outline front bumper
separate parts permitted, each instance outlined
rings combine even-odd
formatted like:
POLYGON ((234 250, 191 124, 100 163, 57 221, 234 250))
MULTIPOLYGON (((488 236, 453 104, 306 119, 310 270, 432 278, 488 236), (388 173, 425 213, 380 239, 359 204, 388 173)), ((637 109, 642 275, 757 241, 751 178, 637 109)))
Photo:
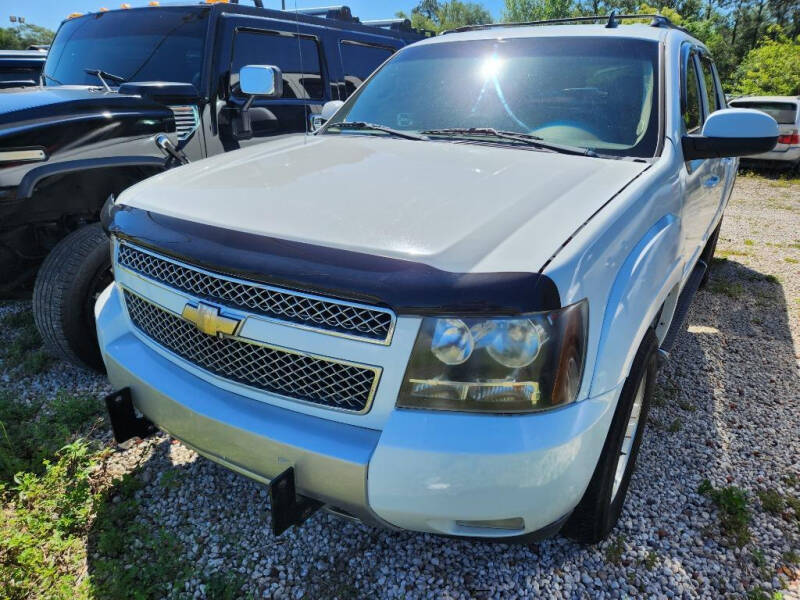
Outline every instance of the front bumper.
POLYGON ((518 537, 544 530, 552 534, 584 495, 606 437, 619 389, 559 410, 537 415, 495 416, 395 409, 380 430, 335 421, 337 414, 332 411, 330 419, 300 413, 224 390, 180 368, 141 341, 132 330, 115 284, 102 293, 95 308, 100 345, 111 383, 115 388, 130 387, 135 406, 155 424, 212 460, 264 483, 293 465, 298 493, 311 497, 370 523, 425 532, 472 537, 518 537), (519 526, 499 528, 486 523, 507 519, 519 526))

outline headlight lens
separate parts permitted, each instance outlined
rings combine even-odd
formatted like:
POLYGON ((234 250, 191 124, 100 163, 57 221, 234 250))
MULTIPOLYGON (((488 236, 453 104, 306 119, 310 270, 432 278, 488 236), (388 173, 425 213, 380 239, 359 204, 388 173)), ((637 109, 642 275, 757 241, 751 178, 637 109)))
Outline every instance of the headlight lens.
POLYGON ((478 412, 513 413, 540 411, 570 403, 577 398, 584 367, 588 324, 588 305, 585 300, 562 309, 506 319, 480 319, 428 318, 424 319, 412 353, 397 403, 398 407, 478 412))

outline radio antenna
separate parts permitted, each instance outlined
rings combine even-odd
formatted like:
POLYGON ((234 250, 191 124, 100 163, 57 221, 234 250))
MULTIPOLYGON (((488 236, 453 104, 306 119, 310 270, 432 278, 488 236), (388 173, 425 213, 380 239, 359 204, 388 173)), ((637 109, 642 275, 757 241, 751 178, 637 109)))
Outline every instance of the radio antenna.
MULTIPOLYGON (((300 60, 300 70, 299 89, 303 90, 304 100, 303 106, 304 138, 304 144, 306 143, 309 132, 310 107, 308 102, 309 96, 305 83, 304 66, 300 29, 299 16, 300 14, 297 5, 297 0, 294 0, 294 8, 296 23, 296 36, 298 47, 298 52, 300 60)), ((285 0, 282 0, 282 4, 285 4, 285 0)))

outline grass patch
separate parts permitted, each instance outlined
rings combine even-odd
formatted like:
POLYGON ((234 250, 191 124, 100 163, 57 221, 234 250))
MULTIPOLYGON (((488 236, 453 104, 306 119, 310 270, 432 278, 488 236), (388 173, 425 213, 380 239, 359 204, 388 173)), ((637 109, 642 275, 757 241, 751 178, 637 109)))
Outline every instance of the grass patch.
POLYGON ((24 375, 31 375, 43 372, 49 365, 51 360, 42 347, 42 339, 35 326, 33 315, 29 310, 3 316, 2 325, 9 329, 15 330, 16 334, 14 338, 8 346, 0 352, 6 367, 12 369, 19 367, 24 375))
MULTIPOLYGON (((90 545, 100 555, 92 564, 90 574, 93 592, 99 598, 129 598, 133 589, 137 598, 164 598, 174 590, 182 590, 185 583, 193 574, 193 565, 183 560, 187 550, 171 531, 159 530, 136 519, 141 507, 135 493, 144 486, 139 479, 131 474, 126 474, 107 490, 104 502, 98 503, 96 516, 90 535, 90 545)), ((207 597, 237 597, 233 596, 217 596, 207 593, 207 597)))
POLYGON ((85 430, 87 424, 96 424, 102 413, 101 404, 98 399, 88 396, 74 396, 60 392, 53 401, 46 403, 42 400, 35 400, 27 403, 17 400, 8 392, 0 391, 0 482, 11 482, 17 472, 24 471, 40 474, 46 469, 44 461, 53 459, 60 448, 74 440, 78 431, 85 430))
POLYGON ((241 597, 240 593, 244 582, 244 577, 229 573, 215 572, 208 579, 206 583, 206 597, 216 600, 233 600, 241 597))
POLYGON ((47 598, 62 599, 88 597, 88 580, 81 575, 85 567, 86 557, 85 538, 91 513, 100 493, 92 484, 91 474, 98 461, 97 455, 86 441, 78 440, 58 451, 55 462, 45 461, 43 474, 21 473, 17 478, 17 484, 12 491, 0 484, 4 517, 0 522, 0 597, 14 600, 47 598))
POLYGON ((676 418, 669 425, 667 430, 671 433, 676 433, 681 430, 682 426, 682 422, 680 418, 676 418))
POLYGON ((749 252, 738 250, 718 250, 714 253, 716 257, 722 260, 726 260, 733 256, 750 256, 749 252))
POLYGON ((643 566, 649 571, 653 570, 658 562, 658 557, 656 553, 652 551, 650 551, 642 562, 643 566))
POLYGON ((780 591, 775 591, 771 593, 760 588, 756 588, 747 592, 747 600, 783 600, 783 595, 780 591))
POLYGON ((787 506, 793 510, 795 515, 795 519, 800 522, 800 499, 792 496, 785 496, 784 500, 787 506))
POLYGON ((740 548, 750 540, 749 525, 751 517, 746 494, 743 490, 735 486, 729 486, 719 489, 715 489, 707 478, 699 485, 698 492, 709 497, 717 508, 722 532, 740 548))
POLYGON ((605 549, 605 557, 606 561, 612 564, 617 565, 621 563, 621 559, 624 552, 624 546, 625 540, 624 536, 619 535, 609 542, 605 549))
POLYGON ((751 247, 755 245, 755 242, 751 239, 745 239, 744 242, 745 245, 751 247))
POLYGON ((782 553, 782 559, 786 564, 794 566, 800 565, 800 554, 792 550, 782 553))
POLYGON ((800 260, 790 257, 785 257, 784 260, 785 262, 793 264, 800 263, 800 260))
POLYGON ((708 287, 709 291, 716 294, 725 295, 733 299, 737 299, 744 293, 744 288, 739 282, 723 281, 714 281, 712 280, 708 287))
POLYGON ((782 495, 774 490, 760 490, 757 494, 765 511, 778 515, 785 509, 785 503, 782 495))
POLYGON ((689 412, 693 412, 697 410, 696 406, 688 401, 683 399, 678 401, 678 406, 683 410, 689 412))
MULTIPOLYGON (((182 593, 185 582, 193 575, 194 565, 185 559, 186 550, 173 531, 156 527, 140 518, 141 504, 137 492, 144 486, 139 478, 130 473, 113 481, 104 467, 112 451, 75 434, 99 423, 100 400, 60 394, 52 401, 23 402, 7 393, 0 393, 0 550, 0 600, 32 600, 108 598, 162 598, 182 593)), ((243 582, 220 576, 207 581, 206 598, 239 598, 243 582)), ((180 479, 175 476, 162 482, 168 490, 180 479)))
POLYGON ((655 407, 662 407, 669 403, 672 404, 675 400, 678 394, 678 389, 672 382, 668 381, 663 384, 655 386, 651 403, 655 407))

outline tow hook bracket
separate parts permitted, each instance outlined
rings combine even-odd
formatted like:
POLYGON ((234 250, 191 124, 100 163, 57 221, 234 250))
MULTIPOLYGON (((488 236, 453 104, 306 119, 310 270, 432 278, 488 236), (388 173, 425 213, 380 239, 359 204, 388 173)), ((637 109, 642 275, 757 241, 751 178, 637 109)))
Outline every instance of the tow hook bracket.
POLYGON ((144 439, 154 434, 157 430, 156 426, 143 416, 138 416, 135 411, 130 391, 128 387, 115 391, 104 398, 109 416, 115 441, 120 444, 135 437, 144 439))
POLYGON ((272 479, 269 485, 269 493, 271 509, 271 525, 273 535, 279 536, 294 525, 300 525, 322 507, 322 502, 297 494, 295 487, 294 467, 290 467, 272 479))

